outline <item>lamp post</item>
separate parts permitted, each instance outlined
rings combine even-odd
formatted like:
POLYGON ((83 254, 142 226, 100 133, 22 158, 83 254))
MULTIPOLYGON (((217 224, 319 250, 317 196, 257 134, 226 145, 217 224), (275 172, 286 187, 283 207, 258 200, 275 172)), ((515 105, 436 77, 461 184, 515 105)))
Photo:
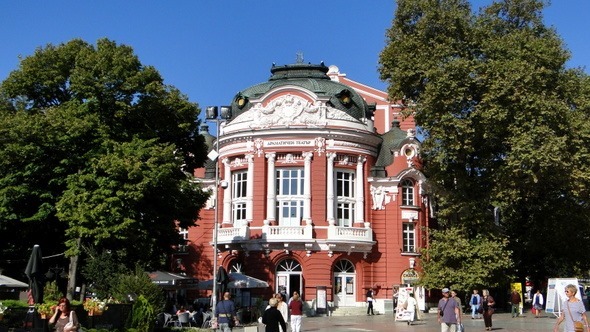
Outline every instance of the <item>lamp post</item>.
POLYGON ((215 149, 209 153, 208 157, 215 162, 214 210, 214 214, 213 249, 213 273, 212 316, 215 317, 217 300, 217 275, 218 271, 217 254, 218 230, 218 197, 220 180, 219 182, 219 164, 218 160, 219 154, 219 145, 220 123, 231 117, 231 107, 227 106, 220 106, 221 113, 218 112, 219 108, 216 106, 210 106, 206 108, 206 121, 216 122, 216 134, 215 149))

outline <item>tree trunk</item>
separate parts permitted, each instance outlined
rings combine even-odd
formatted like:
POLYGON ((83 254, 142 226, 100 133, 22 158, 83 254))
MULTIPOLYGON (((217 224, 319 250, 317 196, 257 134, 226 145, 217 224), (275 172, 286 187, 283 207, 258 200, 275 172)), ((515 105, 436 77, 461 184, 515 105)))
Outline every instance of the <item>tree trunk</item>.
MULTIPOLYGON (((72 301, 74 297, 76 282, 77 269, 78 265, 79 254, 70 257, 70 262, 68 275, 69 275, 68 279, 68 283, 66 292, 66 296, 68 300, 72 301)), ((77 243, 78 250, 79 250, 81 241, 81 238, 78 238, 77 243)))

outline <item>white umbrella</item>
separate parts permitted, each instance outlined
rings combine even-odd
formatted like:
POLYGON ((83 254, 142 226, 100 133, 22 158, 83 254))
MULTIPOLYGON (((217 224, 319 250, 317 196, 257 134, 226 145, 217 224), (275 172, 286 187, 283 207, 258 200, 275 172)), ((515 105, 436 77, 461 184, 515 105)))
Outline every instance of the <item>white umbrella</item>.
MULTIPOLYGON (((228 288, 238 288, 242 289, 253 288, 266 288, 270 285, 265 281, 237 272, 233 272, 228 275, 230 280, 228 284, 228 288)), ((199 289, 213 289, 213 281, 211 278, 210 280, 202 281, 198 283, 199 289)))
POLYGON ((197 281, 196 279, 183 274, 178 274, 170 272, 164 271, 156 271, 148 273, 148 274, 153 283, 157 284, 165 289, 187 289, 194 288, 197 281))
POLYGON ((30 286, 29 285, 25 283, 9 277, 4 275, 0 275, 0 288, 27 288, 30 286))

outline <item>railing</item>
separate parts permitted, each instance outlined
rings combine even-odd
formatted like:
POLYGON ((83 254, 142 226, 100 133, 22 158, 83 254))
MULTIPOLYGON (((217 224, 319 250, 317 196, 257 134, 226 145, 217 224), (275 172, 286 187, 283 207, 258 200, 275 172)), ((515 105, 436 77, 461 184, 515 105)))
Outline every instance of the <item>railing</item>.
POLYGON ((328 240, 335 241, 372 241, 372 229, 370 228, 351 227, 333 226, 328 226, 328 240))
POLYGON ((267 240, 285 240, 308 239, 312 239, 312 226, 263 226, 262 230, 267 240))
MULTIPOLYGON (((218 243, 229 243, 239 241, 245 241, 250 240, 250 232, 260 230, 262 235, 261 237, 267 241, 281 241, 304 240, 312 240, 314 227, 309 225, 303 226, 274 226, 267 225, 260 227, 230 227, 218 229, 218 243)), ((328 226, 326 227, 315 227, 317 229, 327 229, 327 240, 333 241, 372 242, 372 229, 367 227, 354 227, 328 226)))
POLYGON ((228 227, 224 228, 218 228, 218 242, 225 242, 223 243, 232 242, 238 240, 246 240, 250 239, 250 231, 248 227, 228 227))

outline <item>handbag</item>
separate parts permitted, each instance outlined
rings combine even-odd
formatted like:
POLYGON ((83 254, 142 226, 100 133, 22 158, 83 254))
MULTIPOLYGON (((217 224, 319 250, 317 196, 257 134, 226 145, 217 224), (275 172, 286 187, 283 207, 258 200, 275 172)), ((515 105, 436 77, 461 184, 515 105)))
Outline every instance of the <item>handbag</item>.
POLYGON ((574 324, 574 331, 577 332, 584 332, 584 326, 582 322, 580 321, 574 321, 573 317, 571 313, 571 310, 569 306, 569 301, 567 301, 568 312, 574 324))
POLYGON ((64 327, 64 331, 67 332, 74 331, 78 331, 78 329, 74 324, 73 318, 72 315, 73 311, 71 309, 69 316, 69 320, 64 327))
POLYGON ((462 332, 466 331, 464 329, 464 325, 461 323, 457 323, 456 328, 456 332, 462 332))

